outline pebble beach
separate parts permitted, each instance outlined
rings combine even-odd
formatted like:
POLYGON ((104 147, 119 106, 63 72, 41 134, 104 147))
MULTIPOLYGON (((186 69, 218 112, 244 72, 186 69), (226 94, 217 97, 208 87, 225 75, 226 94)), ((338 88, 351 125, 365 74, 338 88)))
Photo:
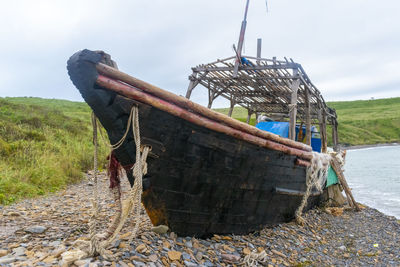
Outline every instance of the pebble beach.
MULTIPOLYGON (((205 239, 178 236, 172 232, 162 233, 155 232, 143 209, 138 236, 129 243, 134 221, 131 217, 110 250, 117 257, 115 261, 108 261, 99 256, 75 261, 69 266, 118 266, 122 267, 131 266, 270 266, 400 266, 400 221, 393 217, 385 215, 374 209, 362 205, 362 210, 358 213, 349 208, 334 209, 316 208, 305 213, 306 224, 301 226, 293 222, 276 225, 248 235, 232 235, 222 236, 218 235, 205 239)), ((79 239, 88 240, 88 222, 91 212, 91 203, 93 184, 87 179, 78 184, 72 185, 60 192, 44 197, 25 200, 12 205, 0 207, 0 266, 67 266, 62 260, 62 254, 72 248, 75 241, 79 239)), ((113 214, 114 205, 109 191, 107 178, 103 174, 99 180, 102 225, 105 229, 113 214)), ((128 186, 124 183, 123 188, 127 190, 128 186)))

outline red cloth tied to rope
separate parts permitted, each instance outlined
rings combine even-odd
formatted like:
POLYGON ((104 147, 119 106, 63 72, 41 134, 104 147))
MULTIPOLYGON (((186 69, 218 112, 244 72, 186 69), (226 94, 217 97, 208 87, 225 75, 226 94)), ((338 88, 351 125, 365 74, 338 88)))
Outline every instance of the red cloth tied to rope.
POLYGON ((120 181, 120 177, 122 169, 123 167, 127 174, 135 164, 131 164, 122 166, 119 162, 115 155, 114 151, 112 151, 110 155, 106 159, 109 160, 109 164, 107 169, 107 173, 109 177, 110 181, 110 186, 108 186, 112 189, 118 187, 119 189, 120 181))
POLYGON ((120 181, 120 170, 121 166, 115 155, 116 154, 112 151, 110 155, 107 158, 108 161, 109 159, 109 164, 107 169, 107 173, 109 177, 110 181, 110 188, 113 188, 118 187, 119 189, 120 181))

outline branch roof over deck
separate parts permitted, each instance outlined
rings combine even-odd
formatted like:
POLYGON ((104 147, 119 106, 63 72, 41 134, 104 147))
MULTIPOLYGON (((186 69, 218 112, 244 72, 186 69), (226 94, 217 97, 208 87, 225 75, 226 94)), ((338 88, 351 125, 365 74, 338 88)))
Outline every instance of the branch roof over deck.
POLYGON ((311 81, 300 64, 287 60, 268 59, 243 56, 237 77, 233 77, 234 69, 234 64, 236 57, 234 56, 222 60, 218 60, 212 63, 199 65, 193 68, 193 74, 189 76, 191 83, 188 90, 188 96, 195 86, 200 84, 208 89, 211 103, 217 97, 221 96, 229 100, 233 103, 248 109, 250 113, 285 114, 288 116, 292 105, 291 100, 294 83, 297 89, 297 111, 300 119, 306 118, 306 89, 308 92, 310 107, 310 115, 313 120, 317 120, 319 111, 326 113, 328 123, 332 124, 336 122, 336 111, 327 106, 320 92, 311 81), (298 88, 296 81, 299 82, 298 88))

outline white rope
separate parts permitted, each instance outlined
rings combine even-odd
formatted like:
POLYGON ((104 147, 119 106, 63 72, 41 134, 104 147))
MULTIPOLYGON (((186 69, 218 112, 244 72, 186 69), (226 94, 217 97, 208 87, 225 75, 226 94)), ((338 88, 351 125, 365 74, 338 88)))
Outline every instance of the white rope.
POLYGON ((289 113, 293 112, 295 109, 296 107, 297 109, 297 103, 293 104, 289 104, 288 107, 289 105, 289 113))
MULTIPOLYGON (((125 141, 130 129, 131 125, 132 123, 133 125, 134 107, 132 107, 128 120, 126 130, 124 134, 118 142, 114 144, 109 144, 105 139, 102 133, 101 129, 99 129, 100 135, 103 141, 111 150, 115 150, 119 148, 124 142, 125 141)), ((94 117, 94 113, 92 113, 93 115, 94 117)), ((96 118, 95 116, 96 120, 99 120, 96 118)), ((133 130, 133 127, 132 128, 133 130)))
MULTIPOLYGON (((131 124, 136 147, 136 161, 133 168, 133 174, 135 178, 134 185, 129 192, 129 196, 123 203, 119 203, 119 209, 118 213, 110 227, 111 231, 101 234, 96 234, 96 228, 98 224, 99 204, 97 170, 97 151, 98 147, 97 138, 97 118, 92 114, 94 148, 94 189, 93 212, 89 222, 89 235, 90 241, 77 241, 78 249, 66 252, 62 254, 62 264, 68 266, 77 260, 99 254, 104 258, 108 260, 114 260, 115 256, 110 253, 107 249, 115 240, 118 234, 121 230, 132 210, 135 218, 135 224, 128 245, 136 235, 139 228, 141 207, 142 185, 142 180, 143 176, 147 171, 146 159, 150 150, 150 146, 145 146, 141 154, 141 148, 138 108, 133 106, 128 120, 127 129, 121 140, 115 144, 110 146, 112 150, 119 148, 125 140, 129 131, 131 124)), ((119 201, 121 199, 119 195, 119 201)))
POLYGON ((323 190, 323 186, 326 182, 330 159, 330 155, 322 153, 313 152, 313 156, 311 160, 311 163, 309 167, 307 167, 306 176, 306 191, 300 204, 298 208, 295 213, 296 222, 303 225, 305 221, 302 217, 303 210, 307 203, 309 197, 314 186, 314 188, 321 194, 323 190))
MULTIPOLYGON (((114 197, 114 200, 117 206, 117 211, 114 217, 112 222, 108 228, 108 230, 102 234, 97 234, 97 237, 102 240, 108 239, 114 232, 120 222, 122 210, 122 203, 121 199, 122 197, 119 182, 116 188, 111 189, 114 197)), ((111 158, 112 151, 118 149, 125 141, 130 129, 133 120, 134 110, 132 107, 130 113, 127 123, 126 130, 124 134, 118 142, 114 144, 111 144, 105 140, 104 135, 103 137, 102 129, 97 127, 100 123, 97 117, 92 112, 92 117, 94 118, 93 127, 98 128, 103 143, 107 145, 110 149, 110 153, 108 165, 110 168, 112 156, 111 158)), ((95 146, 95 152, 97 155, 97 146, 95 146)), ((96 139, 97 137, 97 130, 96 132, 96 139)), ((95 158, 96 162, 97 162, 97 157, 95 158)))
POLYGON ((244 259, 242 264, 246 265, 244 266, 250 266, 248 267, 262 265, 266 265, 268 258, 268 256, 265 250, 264 250, 260 252, 252 252, 248 255, 246 255, 244 259))
MULTIPOLYGON (((122 209, 122 203, 121 199, 122 197, 121 192, 120 183, 118 183, 116 188, 112 188, 112 193, 114 197, 114 200, 117 206, 117 211, 110 225, 106 231, 102 234, 97 234, 98 238, 102 240, 108 239, 115 231, 121 219, 122 209)), ((99 128, 100 135, 103 141, 103 143, 107 145, 110 149, 108 167, 110 167, 112 158, 112 151, 118 149, 125 141, 130 129, 132 124, 132 132, 133 130, 133 123, 134 109, 132 106, 130 113, 127 123, 127 126, 124 134, 118 142, 114 144, 111 144, 106 141, 102 133, 101 128, 99 128)), ((95 117, 97 123, 99 123, 97 118, 95 117)), ((118 170, 116 171, 120 172, 123 170, 118 170)))

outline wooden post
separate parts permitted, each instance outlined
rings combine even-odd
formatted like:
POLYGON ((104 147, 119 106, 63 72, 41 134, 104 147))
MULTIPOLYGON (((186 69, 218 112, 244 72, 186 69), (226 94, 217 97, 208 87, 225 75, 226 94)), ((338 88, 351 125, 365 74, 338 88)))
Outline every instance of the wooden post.
MULTIPOLYGON (((297 106, 297 98, 298 94, 297 94, 300 83, 300 79, 296 79, 295 78, 291 86, 292 93, 291 96, 291 102, 289 106, 289 116, 290 120, 289 125, 289 139, 294 140, 295 140, 296 134, 296 126, 297 106)), ((294 68, 293 72, 293 76, 297 77, 298 75, 298 70, 294 68)))
POLYGON ((335 136, 335 123, 333 120, 332 125, 332 142, 334 151, 337 151, 337 146, 335 136))
POLYGON ((211 109, 215 94, 214 91, 213 92, 211 88, 208 88, 208 97, 209 99, 208 104, 208 108, 211 109))
POLYGON ((259 112, 255 112, 256 122, 257 125, 258 121, 260 114, 259 112))
POLYGON ((355 207, 353 208, 357 211, 361 211, 351 192, 351 190, 348 185, 343 173, 338 162, 336 158, 332 158, 331 163, 331 167, 333 168, 337 175, 338 179, 344 190, 347 197, 347 200, 350 206, 355 207))
POLYGON ((233 76, 234 77, 236 78, 238 74, 238 71, 241 60, 241 56, 244 40, 245 33, 246 29, 247 21, 247 16, 249 4, 249 0, 247 0, 245 11, 244 19, 242 22, 240 34, 238 43, 237 52, 237 56, 234 67, 233 76))
POLYGON ((328 144, 327 139, 327 116, 325 111, 324 109, 322 113, 323 119, 323 125, 324 137, 324 141, 323 145, 322 150, 323 153, 327 153, 327 142, 328 144))
POLYGON ((325 139, 323 135, 324 135, 323 130, 323 123, 322 112, 322 108, 318 103, 318 115, 319 129, 321 141, 321 152, 323 152, 322 149, 324 145, 324 139, 325 139))
POLYGON ((230 105, 230 110, 229 108, 228 116, 231 117, 233 112, 234 106, 236 103, 234 99, 235 98, 231 98, 230 105))
POLYGON ((311 145, 312 132, 311 131, 311 111, 309 95, 309 90, 306 86, 305 88, 305 93, 306 117, 306 143, 307 145, 311 145))
POLYGON ((190 82, 187 90, 186 97, 188 99, 190 99, 191 94, 194 88, 198 85, 198 81, 196 79, 197 74, 195 71, 190 77, 190 82))
POLYGON ((249 109, 248 108, 248 113, 246 123, 249 124, 250 122, 251 117, 252 113, 253 112, 249 109))
POLYGON ((260 39, 259 37, 257 40, 257 58, 258 60, 256 61, 258 65, 259 65, 261 57, 262 41, 261 37, 260 39))
POLYGON ((336 153, 339 149, 338 142, 339 144, 338 139, 338 124, 336 120, 333 120, 332 127, 332 136, 333 148, 336 153))
POLYGON ((327 151, 327 143, 326 124, 326 114, 322 107, 319 104, 318 117, 320 129, 321 141, 321 151, 322 153, 326 153, 327 151))
POLYGON ((337 145, 337 151, 341 150, 340 149, 339 138, 338 127, 338 123, 336 119, 335 120, 335 140, 337 141, 335 141, 337 145))

